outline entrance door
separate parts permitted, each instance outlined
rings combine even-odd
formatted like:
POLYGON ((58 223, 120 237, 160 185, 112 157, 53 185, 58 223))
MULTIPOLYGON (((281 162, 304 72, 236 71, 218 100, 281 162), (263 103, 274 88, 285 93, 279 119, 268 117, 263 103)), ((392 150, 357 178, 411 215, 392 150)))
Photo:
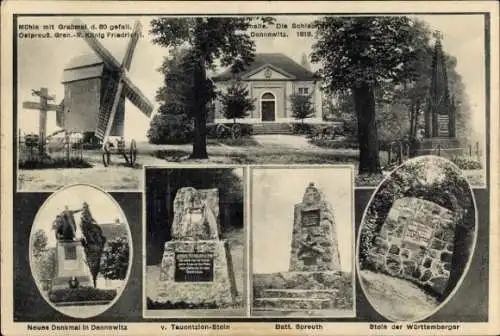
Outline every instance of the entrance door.
POLYGON ((276 104, 275 97, 272 93, 267 92, 262 95, 261 102, 261 109, 262 121, 275 121, 276 104))

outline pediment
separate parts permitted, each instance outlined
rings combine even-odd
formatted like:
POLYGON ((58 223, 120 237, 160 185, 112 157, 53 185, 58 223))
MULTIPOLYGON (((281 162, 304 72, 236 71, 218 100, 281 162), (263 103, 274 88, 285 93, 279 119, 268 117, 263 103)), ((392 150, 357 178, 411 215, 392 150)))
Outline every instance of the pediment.
POLYGON ((276 67, 270 64, 266 64, 244 75, 242 78, 246 80, 290 80, 295 78, 295 77, 276 67))

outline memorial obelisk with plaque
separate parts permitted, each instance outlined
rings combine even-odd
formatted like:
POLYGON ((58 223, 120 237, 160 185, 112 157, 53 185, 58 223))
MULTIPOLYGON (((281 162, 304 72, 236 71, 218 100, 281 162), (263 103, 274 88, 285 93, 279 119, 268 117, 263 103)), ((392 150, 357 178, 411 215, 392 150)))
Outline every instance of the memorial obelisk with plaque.
POLYGON ((432 72, 429 91, 425 113, 425 133, 420 145, 421 152, 424 154, 434 154, 433 149, 440 148, 454 148, 459 147, 456 136, 456 105, 453 97, 450 93, 444 52, 441 41, 442 37, 441 32, 435 32, 434 36, 436 40, 432 60, 432 72))
POLYGON ((171 228, 172 239, 166 242, 161 266, 160 281, 158 285, 157 297, 153 298, 157 302, 173 304, 184 303, 190 305, 203 305, 217 308, 233 305, 236 295, 236 288, 230 253, 226 241, 219 239, 219 198, 217 189, 198 190, 190 187, 178 189, 174 202, 174 216, 171 228))
POLYGON ((352 276, 341 271, 335 220, 333 210, 321 192, 312 182, 306 188, 302 201, 294 206, 294 217, 289 268, 288 272, 281 272, 264 275, 264 281, 254 278, 254 290, 253 310, 307 311, 337 309, 352 309, 352 276), (265 283, 265 287, 256 287, 255 283, 265 283))

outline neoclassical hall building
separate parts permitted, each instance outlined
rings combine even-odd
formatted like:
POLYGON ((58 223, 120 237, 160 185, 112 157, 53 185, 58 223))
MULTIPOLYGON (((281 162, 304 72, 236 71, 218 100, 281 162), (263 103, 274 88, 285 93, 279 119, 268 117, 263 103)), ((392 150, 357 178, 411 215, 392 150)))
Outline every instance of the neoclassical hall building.
MULTIPOLYGON (((292 116, 291 103, 289 98, 292 93, 311 95, 314 108, 314 115, 307 121, 318 121, 322 119, 322 98, 319 83, 313 72, 309 70, 307 59, 304 54, 302 65, 282 53, 258 53, 251 64, 238 74, 239 81, 247 86, 250 96, 255 99, 255 108, 246 118, 237 120, 240 122, 255 123, 289 122, 295 120, 292 116)), ((235 78, 233 73, 228 69, 212 78, 217 88, 223 91, 232 84, 235 78)), ((216 122, 227 122, 222 113, 222 106, 220 101, 215 101, 215 115, 208 117, 216 122)))

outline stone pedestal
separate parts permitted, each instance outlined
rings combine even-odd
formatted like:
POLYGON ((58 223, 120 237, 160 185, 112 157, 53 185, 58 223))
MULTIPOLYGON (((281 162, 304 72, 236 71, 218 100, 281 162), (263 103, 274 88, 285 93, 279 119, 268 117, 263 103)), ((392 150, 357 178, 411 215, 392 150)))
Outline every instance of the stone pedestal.
POLYGON ((70 281, 76 279, 79 287, 93 287, 91 274, 85 259, 85 253, 80 241, 58 241, 56 247, 56 275, 52 281, 52 290, 66 288, 70 288, 70 281))
POLYGON ((352 279, 340 271, 340 263, 335 222, 333 211, 322 193, 311 183, 306 189, 302 202, 294 206, 294 226, 292 238, 289 272, 283 272, 254 276, 254 282, 260 282, 259 277, 268 284, 263 288, 254 288, 254 310, 270 310, 293 311, 335 309, 352 309, 352 279))
POLYGON ((432 138, 423 138, 419 144, 419 155, 436 155, 450 158, 456 155, 461 155, 463 150, 460 145, 460 141, 456 138, 444 137, 436 137, 432 138))
POLYGON ((219 238, 219 225, 218 221, 219 211, 218 189, 198 190, 191 188, 183 188, 178 190, 174 202, 174 218, 172 226, 172 240, 165 243, 165 248, 161 266, 160 281, 158 285, 157 297, 151 299, 156 302, 173 304, 181 302, 192 304, 214 304, 218 307, 229 306, 233 304, 237 294, 231 258, 227 243, 219 238))
POLYGON ((424 287, 430 288, 438 294, 443 294, 448 283, 453 255, 456 221, 456 214, 449 210, 429 201, 411 197, 398 199, 394 202, 384 223, 374 239, 374 246, 369 253, 368 260, 375 268, 391 275, 406 279, 424 287))

